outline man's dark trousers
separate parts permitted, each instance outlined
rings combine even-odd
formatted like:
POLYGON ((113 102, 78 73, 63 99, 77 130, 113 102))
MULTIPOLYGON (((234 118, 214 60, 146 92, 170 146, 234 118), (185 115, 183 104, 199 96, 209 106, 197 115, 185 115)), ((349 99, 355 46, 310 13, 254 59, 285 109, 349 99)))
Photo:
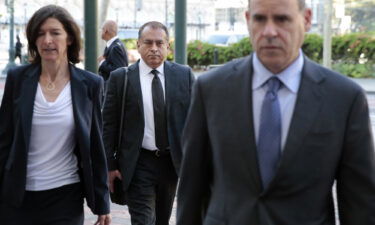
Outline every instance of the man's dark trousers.
POLYGON ((174 170, 172 161, 169 153, 162 155, 156 156, 155 152, 143 149, 142 149, 140 153, 138 161, 133 178, 128 190, 127 195, 129 209, 132 225, 144 225, 149 224, 164 225, 168 225, 174 200, 177 181, 177 176, 174 170), (153 213, 156 208, 155 214, 153 213))

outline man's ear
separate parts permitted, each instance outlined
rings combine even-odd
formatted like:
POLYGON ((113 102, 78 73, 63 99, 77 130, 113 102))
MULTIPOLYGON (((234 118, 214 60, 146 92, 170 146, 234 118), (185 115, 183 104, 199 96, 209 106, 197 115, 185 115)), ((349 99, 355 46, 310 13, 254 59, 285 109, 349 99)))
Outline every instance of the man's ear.
POLYGON ((246 10, 245 13, 245 17, 247 22, 250 21, 251 18, 249 17, 251 17, 250 14, 249 10, 246 10))
POLYGON ((308 32, 310 30, 312 23, 312 10, 309 8, 305 8, 303 14, 304 18, 305 32, 308 32))
POLYGON ((167 45, 167 49, 170 50, 170 42, 168 40, 167 45))

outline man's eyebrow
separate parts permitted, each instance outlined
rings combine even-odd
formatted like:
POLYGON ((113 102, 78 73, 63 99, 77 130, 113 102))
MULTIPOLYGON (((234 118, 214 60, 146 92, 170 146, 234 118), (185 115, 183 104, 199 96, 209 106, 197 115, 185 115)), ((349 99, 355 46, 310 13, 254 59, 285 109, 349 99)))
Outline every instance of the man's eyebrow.
POLYGON ((144 41, 154 42, 158 42, 163 41, 165 40, 159 39, 144 39, 144 41))
POLYGON ((272 16, 274 17, 292 17, 290 15, 285 13, 286 14, 276 14, 272 16))
POLYGON ((262 17, 266 15, 259 13, 255 13, 251 16, 254 17, 262 17))

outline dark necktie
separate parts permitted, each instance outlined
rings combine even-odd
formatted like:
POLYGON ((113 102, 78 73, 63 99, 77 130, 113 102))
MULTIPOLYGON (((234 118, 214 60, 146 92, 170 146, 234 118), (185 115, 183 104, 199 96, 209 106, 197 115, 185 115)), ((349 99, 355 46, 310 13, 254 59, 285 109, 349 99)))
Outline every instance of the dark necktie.
POLYGON ((107 50, 108 52, 108 47, 106 46, 104 50, 104 51, 103 55, 107 55, 108 54, 107 50))
POLYGON ((158 76, 158 71, 154 69, 150 72, 154 75, 154 77, 152 81, 152 93, 153 105, 154 115, 155 133, 155 137, 156 147, 160 150, 165 150, 168 146, 168 142, 167 131, 165 107, 163 90, 161 82, 158 76))
POLYGON ((268 89, 265 95, 262 105, 261 113, 261 117, 259 129, 258 146, 257 145, 258 153, 258 158, 261 176, 264 189, 267 188, 271 180, 275 174, 277 167, 281 154, 281 118, 280 107, 277 93, 280 88, 281 84, 280 80, 276 77, 272 77, 267 81, 268 89))

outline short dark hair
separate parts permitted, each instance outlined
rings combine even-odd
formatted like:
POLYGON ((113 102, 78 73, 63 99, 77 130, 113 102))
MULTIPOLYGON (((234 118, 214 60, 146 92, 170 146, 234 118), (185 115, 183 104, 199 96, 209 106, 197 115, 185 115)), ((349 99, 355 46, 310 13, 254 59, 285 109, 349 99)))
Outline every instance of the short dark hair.
POLYGON ((138 39, 140 39, 143 31, 146 27, 151 27, 153 29, 161 29, 165 31, 166 35, 167 41, 169 41, 169 33, 167 27, 163 24, 157 21, 151 21, 146 23, 141 26, 138 32, 138 39))
POLYGON ((40 63, 41 59, 36 45, 36 41, 38 37, 39 30, 42 25, 47 19, 52 18, 57 19, 63 26, 68 35, 68 37, 71 43, 68 47, 67 53, 68 61, 75 64, 80 62, 80 58, 81 42, 81 33, 79 27, 70 14, 67 10, 62 7, 55 5, 47 5, 37 10, 30 19, 27 25, 26 32, 28 43, 28 51, 31 58, 31 63, 40 63))
MULTIPOLYGON (((300 10, 304 10, 306 7, 306 5, 305 0, 295 0, 298 2, 299 8, 300 10)), ((251 0, 248 0, 249 7, 250 9, 250 4, 251 0)))

